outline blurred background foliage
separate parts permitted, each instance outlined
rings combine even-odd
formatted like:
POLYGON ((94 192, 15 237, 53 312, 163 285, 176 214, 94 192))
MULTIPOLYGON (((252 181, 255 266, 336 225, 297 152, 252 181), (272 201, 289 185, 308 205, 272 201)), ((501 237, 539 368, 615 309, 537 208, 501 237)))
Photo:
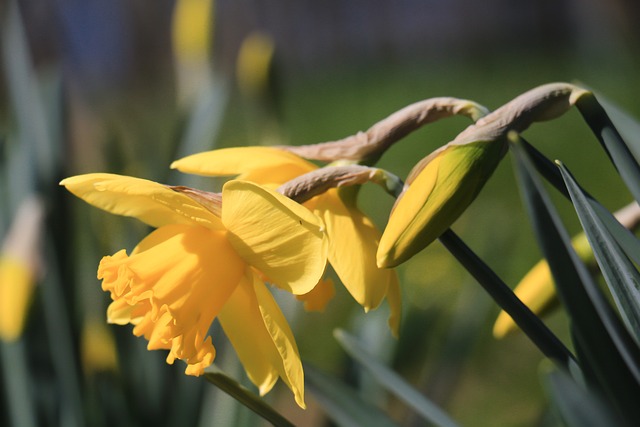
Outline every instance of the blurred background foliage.
MULTIPOLYGON (((214 387, 182 374, 183 366, 166 366, 162 352, 147 352, 144 340, 133 337, 130 329, 104 323, 107 300, 94 273, 101 256, 134 246, 146 230, 134 221, 113 217, 81 204, 57 187, 59 179, 73 174, 98 171, 129 174, 168 183, 193 185, 208 190, 219 189, 221 181, 182 177, 167 168, 173 159, 199 151, 237 145, 316 143, 351 135, 410 103, 439 95, 471 99, 494 109, 533 86, 552 81, 579 81, 591 86, 636 116, 640 116, 639 75, 640 6, 630 0, 437 1, 411 0, 266 2, 242 0, 109 0, 2 0, 0 6, 2 66, 0 70, 0 237, 6 242, 25 199, 38 197, 46 215, 31 269, 36 288, 21 338, 2 343, 0 425, 163 425, 260 425, 264 423, 214 387)), ((297 338, 303 360, 342 377, 360 389, 364 398, 384 407, 403 426, 421 425, 421 420, 358 372, 333 337, 333 329, 340 326, 360 338, 371 351, 442 407, 462 425, 487 426, 555 425, 539 376, 540 352, 520 333, 496 342, 490 334, 498 309, 438 242, 399 268, 404 307, 400 339, 394 340, 386 329, 386 306, 365 315, 340 286, 325 313, 304 313, 293 300, 279 298, 297 338)), ((452 228, 511 286, 541 257, 521 204, 508 156, 480 196, 452 228)), ((556 121, 535 125, 525 137, 549 157, 561 159, 584 186, 612 212, 630 201, 617 176, 577 112, 571 112, 556 121)), ((378 164, 404 178, 416 161, 450 140, 469 123, 454 117, 420 130, 390 150, 378 164)), ((299 411, 285 388, 279 386, 266 399, 297 425, 329 425, 312 394, 307 397, 309 410, 299 411)), ((383 228, 393 201, 377 188, 364 186, 359 205, 383 228)), ((219 363, 226 372, 246 383, 235 356, 213 325, 219 363)), ((545 320, 560 337, 568 338, 567 321, 559 311, 545 320)), ((557 205, 571 231, 579 230, 571 205, 558 197, 557 205)))

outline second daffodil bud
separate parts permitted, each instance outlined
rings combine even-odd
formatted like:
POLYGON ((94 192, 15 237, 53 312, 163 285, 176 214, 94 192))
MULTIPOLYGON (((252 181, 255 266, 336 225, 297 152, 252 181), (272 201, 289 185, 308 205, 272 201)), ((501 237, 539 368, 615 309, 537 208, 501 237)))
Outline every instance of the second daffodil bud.
POLYGON ((564 83, 552 83, 535 88, 521 95, 469 126, 452 141, 432 153, 416 165, 407 180, 408 186, 397 200, 379 244, 377 255, 378 267, 394 267, 407 260, 431 243, 452 225, 476 197, 505 154, 508 141, 507 135, 511 132, 522 132, 534 122, 549 120, 562 115, 587 91, 573 85, 564 83))
POLYGON ((451 143, 442 147, 434 152, 417 165, 407 181, 409 185, 398 200, 392 212, 378 247, 377 262, 379 267, 393 267, 407 260, 439 237, 462 213, 475 198, 498 164, 505 152, 506 144, 502 141, 481 141, 460 145, 451 143))

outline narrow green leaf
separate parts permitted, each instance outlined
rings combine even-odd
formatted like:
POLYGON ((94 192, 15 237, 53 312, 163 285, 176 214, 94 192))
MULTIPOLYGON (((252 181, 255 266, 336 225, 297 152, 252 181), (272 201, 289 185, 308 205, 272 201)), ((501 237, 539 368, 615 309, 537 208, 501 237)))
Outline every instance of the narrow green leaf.
POLYGON ((634 157, 626 143, 622 138, 604 109, 593 95, 584 95, 577 100, 576 105, 586 121, 609 155, 612 161, 626 185, 636 200, 640 203, 640 167, 634 157))
POLYGON ((226 375, 213 364, 205 370, 204 378, 216 386, 220 389, 257 414, 277 427, 292 427, 294 425, 257 395, 244 387, 234 380, 226 375))
POLYGON ((640 162, 640 122, 625 110, 599 93, 594 91, 599 102, 609 116, 611 120, 622 136, 627 145, 637 161, 640 162))
POLYGON ((519 143, 512 143, 511 147, 515 158, 515 164, 526 207, 533 222, 536 236, 546 258, 555 281, 558 294, 571 319, 576 338, 584 348, 584 353, 588 359, 588 364, 593 371, 601 387, 605 390, 611 401, 627 419, 640 423, 640 408, 637 404, 637 397, 640 393, 640 374, 633 360, 640 360, 637 347, 617 317, 585 267, 571 246, 570 239, 534 170, 533 166, 519 143))
POLYGON ((574 357, 564 345, 546 326, 513 292, 497 275, 494 271, 481 260, 452 230, 448 229, 439 237, 440 241, 449 251, 467 270, 478 282, 504 311, 508 313, 519 327, 540 350, 545 356, 556 361, 563 366, 568 366, 574 357))
POLYGON ((554 403, 562 418, 569 427, 619 427, 621 424, 620 420, 616 419, 609 409, 594 393, 580 385, 568 374, 560 370, 556 370, 546 375, 545 382, 546 387, 550 393, 552 402, 554 403))
POLYGON ((630 332, 634 335, 636 342, 640 342, 640 275, 629 259, 627 258, 592 208, 584 193, 565 166, 559 163, 559 167, 579 218, 588 240, 594 252, 595 257, 608 285, 615 302, 630 332))
POLYGON ((376 407, 366 402, 359 396, 357 391, 346 385, 337 379, 307 364, 304 364, 307 389, 311 392, 330 418, 341 427, 391 427, 396 426, 391 419, 376 407))
MULTIPOLYGON (((603 206, 590 195, 586 192, 584 193, 592 208, 628 257, 633 260, 636 264, 640 264, 640 241, 627 229, 603 206)), ((537 171, 551 184, 570 201, 570 197, 565 185, 559 169, 547 158, 534 147, 523 139, 520 138, 524 148, 537 171)))
POLYGON ((338 329, 334 331, 334 335, 345 351, 367 369, 380 385, 390 391, 412 408, 425 419, 439 426, 448 427, 456 427, 457 425, 442 409, 421 394, 414 388, 386 366, 374 358, 358 341, 343 330, 338 329))

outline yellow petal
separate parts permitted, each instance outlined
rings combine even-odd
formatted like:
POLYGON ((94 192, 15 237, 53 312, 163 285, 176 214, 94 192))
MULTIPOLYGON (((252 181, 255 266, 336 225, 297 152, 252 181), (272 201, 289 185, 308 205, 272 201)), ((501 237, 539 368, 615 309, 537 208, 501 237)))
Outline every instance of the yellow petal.
POLYGON ((324 220, 329 240, 329 261, 346 288, 353 297, 366 311, 377 308, 386 295, 390 281, 396 273, 392 270, 378 268, 376 261, 376 253, 381 234, 370 220, 355 207, 348 208, 341 199, 336 189, 332 189, 317 198, 315 213, 324 220))
POLYGON ((398 201, 391 215, 379 245, 377 258, 379 267, 393 267, 405 261, 430 244, 455 222, 476 197, 497 166, 504 153, 504 142, 498 141, 470 143, 463 145, 450 145, 431 160, 417 176, 404 194, 398 201))
POLYGON ((171 363, 177 358, 184 360, 187 364, 186 374, 199 376, 207 365, 211 364, 215 356, 215 350, 207 334, 213 320, 237 286, 244 273, 246 265, 236 253, 226 238, 226 233, 198 226, 168 225, 156 230, 138 245, 137 251, 129 257, 121 251, 112 257, 106 257, 101 261, 98 272, 98 278, 103 280, 103 289, 110 292, 113 302, 109 309, 110 321, 120 323, 128 321, 135 324, 134 335, 143 336, 149 341, 148 349, 170 349, 166 362, 171 363))
POLYGON ((325 308, 328 303, 335 295, 335 287, 333 281, 329 278, 322 278, 319 282, 310 292, 302 295, 296 295, 296 299, 304 303, 304 309, 308 311, 324 312, 325 308))
POLYGON ((298 350, 293 334, 284 316, 267 288, 260 282, 255 279, 253 285, 264 324, 278 353, 283 366, 281 377, 294 394, 296 402, 303 409, 306 407, 304 401, 304 376, 303 369, 298 350))
POLYGON ((297 295, 309 292, 318 282, 324 271, 328 248, 321 220, 305 208, 280 194, 249 182, 237 181, 230 181, 223 187, 222 220, 229 232, 228 239, 245 261, 262 272, 278 286, 297 295))
POLYGON ((161 184, 152 181, 120 175, 100 173, 75 176, 65 179, 60 183, 76 196, 93 205, 114 214, 134 217, 154 227, 159 227, 169 224, 181 224, 200 225, 213 229, 223 229, 220 219, 204 207, 184 194, 176 192, 161 184))
POLYGON ((216 150, 192 155, 176 161, 172 163, 171 168, 177 169, 182 172, 208 176, 226 176, 239 175, 237 179, 263 184, 275 184, 279 185, 298 176, 316 169, 316 166, 297 156, 286 151, 271 147, 237 147, 216 150))
POLYGON ((35 284, 31 267, 25 262, 17 258, 9 257, 5 255, 0 256, 0 338, 2 341, 9 342, 16 340, 22 333, 30 304, 35 284))
POLYGON ((252 382, 258 387, 261 395, 267 394, 280 376, 294 394, 297 403, 304 409, 304 388, 302 367, 297 347, 291 331, 282 313, 265 286, 255 274, 247 269, 247 274, 225 305, 219 316, 219 320, 252 382))

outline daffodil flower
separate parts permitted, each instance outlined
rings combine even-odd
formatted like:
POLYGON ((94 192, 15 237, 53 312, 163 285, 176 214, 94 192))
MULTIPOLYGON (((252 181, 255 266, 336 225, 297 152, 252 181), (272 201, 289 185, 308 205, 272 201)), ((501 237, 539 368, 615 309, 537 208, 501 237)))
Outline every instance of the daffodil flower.
MULTIPOLYGON (((400 296, 399 283, 395 271, 377 268, 375 255, 380 237, 380 233, 370 219, 355 206, 355 202, 343 197, 340 189, 332 188, 303 204, 324 221, 329 241, 329 261, 346 288, 353 297, 366 311, 377 308, 386 296, 390 305, 391 314, 388 322, 393 333, 397 334, 400 316, 400 296)), ((292 153, 272 147, 238 147, 210 151, 186 157, 173 163, 172 167, 183 172, 209 176, 239 175, 238 179, 250 181, 274 188, 301 175, 317 170, 317 166, 292 153)), ((324 304, 318 301, 310 302, 315 296, 309 294, 305 305, 322 309, 324 304)), ((321 293, 323 301, 327 300, 326 293, 321 293)))
POLYGON ((282 195, 249 182, 230 181, 223 187, 221 213, 218 217, 202 203, 184 193, 151 181, 112 174, 89 174, 67 178, 61 182, 68 190, 88 203, 115 214, 134 217, 158 229, 143 239, 129 255, 123 250, 102 259, 98 271, 103 290, 110 292, 112 300, 107 313, 109 323, 134 325, 133 334, 148 339, 148 349, 168 349, 167 363, 172 364, 177 359, 185 360, 187 375, 201 375, 214 360, 215 350, 208 332, 214 318, 218 318, 252 382, 258 386, 261 394, 266 394, 280 377, 293 392, 297 403, 304 408, 303 373, 298 351, 291 330, 272 296, 260 278, 263 273, 276 285, 296 295, 308 293, 322 276, 326 262, 327 245, 320 220, 309 211, 282 195))

